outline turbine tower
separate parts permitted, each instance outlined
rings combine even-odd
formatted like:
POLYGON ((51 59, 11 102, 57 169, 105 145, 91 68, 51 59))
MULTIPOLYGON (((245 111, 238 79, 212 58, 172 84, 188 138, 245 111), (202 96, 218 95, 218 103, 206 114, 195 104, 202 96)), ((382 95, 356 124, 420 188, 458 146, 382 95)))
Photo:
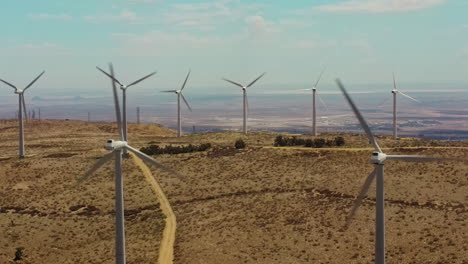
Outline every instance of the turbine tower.
POLYGON ((385 241, 384 206, 384 164, 386 160, 399 160, 407 162, 418 162, 441 161, 451 160, 458 161, 465 161, 465 160, 453 158, 436 157, 432 157, 417 155, 389 155, 383 152, 378 144, 367 123, 354 103, 339 79, 337 79, 336 82, 344 95, 365 132, 375 151, 372 153, 370 162, 375 165, 374 170, 368 175, 362 188, 349 215, 346 220, 345 229, 347 229, 368 191, 375 177, 376 179, 376 208, 375 257, 375 264, 385 264, 385 241))
POLYGON ((398 138, 397 133, 397 95, 398 93, 416 102, 420 103, 421 102, 409 96, 398 90, 397 90, 395 78, 395 74, 393 72, 393 77, 394 89, 392 90, 393 98, 393 138, 396 140, 398 138))
POLYGON ((131 83, 127 85, 123 85, 118 79, 111 75, 106 72, 100 68, 96 67, 97 69, 110 78, 115 82, 120 85, 120 89, 122 90, 123 96, 123 100, 122 98, 123 104, 123 133, 125 141, 128 141, 127 132, 127 125, 126 96, 126 89, 156 74, 156 72, 153 72, 131 83))
POLYGON ((174 93, 177 95, 177 99, 178 117, 178 131, 177 136, 180 137, 181 137, 182 133, 181 118, 181 110, 180 99, 182 98, 184 102, 190 111, 192 111, 191 107, 190 106, 184 96, 182 92, 185 87, 191 71, 189 69, 189 71, 182 86, 180 90, 171 90, 161 91, 164 93, 174 93))
POLYGON ((313 136, 317 136, 316 117, 316 96, 318 97, 321 102, 325 107, 326 109, 326 106, 324 102, 317 92, 316 89, 321 78, 325 70, 325 67, 321 72, 313 88, 311 89, 303 89, 307 91, 312 91, 312 132, 313 136))
POLYGON ((266 74, 265 72, 262 74, 246 86, 244 86, 238 83, 225 78, 222 79, 241 88, 243 92, 243 133, 246 134, 247 134, 247 113, 249 106, 248 107, 247 89, 260 79, 262 77, 266 74))
POLYGON ((0 81, 11 87, 15 90, 15 94, 18 94, 19 98, 19 109, 18 113, 19 127, 19 156, 20 158, 24 158, 26 154, 25 153, 24 140, 24 136, 23 117, 27 117, 26 106, 24 96, 24 92, 34 84, 45 72, 44 70, 42 73, 41 73, 31 82, 23 89, 19 89, 15 86, 8 82, 4 80, 0 79, 0 81))
MULTIPOLYGON (((123 122, 121 119, 121 115, 117 91, 114 81, 112 81, 114 100, 116 117, 119 136, 119 140, 115 140, 109 139, 104 146, 106 150, 112 151, 103 157, 82 177, 78 180, 78 184, 84 181, 108 161, 114 158, 115 160, 115 191, 116 223, 116 249, 115 251, 117 264, 126 264, 125 241, 124 216, 123 182, 122 171, 122 156, 123 152, 128 151, 133 152, 138 157, 147 163, 167 171, 173 174, 178 175, 176 172, 171 169, 164 166, 154 159, 127 144, 124 138, 123 129, 123 122)), ((114 80, 114 74, 112 64, 109 64, 110 72, 109 76, 114 80)))

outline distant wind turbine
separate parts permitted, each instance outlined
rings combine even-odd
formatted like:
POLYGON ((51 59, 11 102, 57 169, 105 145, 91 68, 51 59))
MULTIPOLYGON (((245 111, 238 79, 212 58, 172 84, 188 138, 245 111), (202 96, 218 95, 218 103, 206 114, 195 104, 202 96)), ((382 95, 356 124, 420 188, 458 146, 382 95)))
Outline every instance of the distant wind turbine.
MULTIPOLYGON (((154 159, 147 155, 132 147, 125 141, 122 129, 123 128, 117 90, 114 84, 113 86, 114 104, 118 130, 120 140, 116 140, 108 139, 104 148, 113 152, 107 154, 103 157, 82 177, 78 181, 79 185, 94 173, 102 166, 113 158, 115 159, 115 186, 116 236, 116 247, 115 251, 117 264, 126 264, 125 241, 124 214, 123 184, 122 169, 122 156, 123 152, 129 151, 134 153, 138 157, 144 161, 159 168, 179 176, 176 172, 169 168, 164 166, 154 159)), ((114 75, 112 66, 110 63, 110 72, 109 76, 114 80, 114 75)))
POLYGON ((142 81, 152 76, 158 72, 153 72, 131 83, 127 85, 124 85, 113 76, 98 67, 96 67, 97 69, 110 78, 116 83, 120 85, 120 89, 122 90, 123 96, 122 100, 123 102, 123 133, 125 141, 128 141, 127 132, 127 125, 126 96, 126 89, 132 86, 137 84, 142 81))
POLYGON ((178 117, 178 131, 177 136, 180 137, 181 137, 182 133, 181 118, 181 110, 180 99, 182 98, 184 102, 190 111, 192 111, 192 110, 189 104, 185 98, 182 92, 185 87, 191 71, 189 69, 189 71, 182 86, 180 90, 171 90, 161 91, 164 93, 174 93, 177 95, 177 99, 178 117))
POLYGON ((393 138, 396 140, 398 138, 397 133, 397 94, 400 94, 416 102, 420 103, 420 101, 415 99, 410 96, 405 94, 402 92, 398 90, 397 90, 395 78, 395 74, 393 72, 393 77, 394 89, 392 90, 393 98, 393 138))
POLYGON ((371 185, 376 177, 376 218, 375 223, 376 227, 375 238, 375 264, 385 264, 385 231, 384 208, 384 163, 388 160, 398 160, 408 162, 420 162, 443 161, 451 160, 454 161, 467 161, 459 158, 433 157, 417 155, 388 155, 382 151, 364 118, 339 79, 336 80, 338 85, 357 118, 361 126, 364 130, 369 140, 374 147, 374 151, 371 156, 370 162, 375 165, 374 170, 368 175, 362 188, 349 215, 346 220, 345 229, 347 229, 367 194, 371 185))
POLYGON ((322 104, 324 105, 325 109, 327 109, 325 102, 323 100, 318 94, 316 90, 316 89, 321 78, 325 70, 325 67, 321 72, 313 88, 309 89, 303 89, 307 91, 312 91, 313 96, 312 99, 312 110, 313 108, 312 115, 312 132, 313 136, 317 136, 316 117, 316 97, 317 95, 319 99, 322 104))
POLYGON ((249 84, 246 86, 244 86, 238 83, 225 78, 222 79, 241 88, 243 92, 243 133, 246 134, 247 134, 247 112, 249 108, 247 94, 247 89, 260 79, 262 77, 267 73, 263 73, 249 84))
POLYGON ((20 158, 24 158, 26 154, 25 153, 24 140, 24 136, 23 117, 27 114, 25 101, 24 98, 24 92, 34 84, 45 72, 44 70, 43 72, 39 74, 36 78, 23 89, 19 89, 15 86, 8 82, 4 80, 0 79, 0 81, 11 87, 15 90, 15 94, 18 94, 19 98, 19 109, 18 113, 19 127, 19 156, 20 158))

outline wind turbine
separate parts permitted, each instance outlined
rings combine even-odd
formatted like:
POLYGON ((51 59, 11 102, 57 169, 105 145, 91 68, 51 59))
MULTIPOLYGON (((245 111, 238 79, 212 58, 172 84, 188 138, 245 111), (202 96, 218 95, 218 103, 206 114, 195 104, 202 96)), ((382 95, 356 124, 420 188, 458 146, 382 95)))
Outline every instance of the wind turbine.
POLYGON ((395 74, 393 72, 393 77, 394 89, 392 90, 393 98, 393 137, 396 141, 397 137, 398 139, 397 134, 397 100, 397 95, 398 93, 416 102, 420 103, 421 102, 409 96, 398 90, 397 90, 395 78, 395 74))
MULTIPOLYGON (((130 146, 125 140, 122 128, 123 127, 117 91, 117 89, 113 80, 112 83, 116 117, 119 136, 119 140, 108 139, 104 147, 106 150, 110 150, 111 152, 105 155, 82 177, 78 180, 78 184, 84 181, 106 163, 113 158, 115 159, 115 191, 116 223, 116 264, 126 264, 125 249, 124 215, 123 185, 122 168, 122 156, 123 152, 128 151, 133 152, 138 157, 149 164, 165 170, 173 174, 178 175, 176 172, 171 169, 164 166, 154 159, 149 156, 130 146)), ((109 64, 110 72, 109 76, 114 80, 114 74, 112 64, 109 64)))
POLYGON ((19 89, 15 86, 8 82, 4 80, 0 79, 0 81, 11 87, 15 90, 15 94, 18 94, 19 98, 19 109, 18 113, 19 127, 19 156, 20 158, 24 158, 26 154, 25 153, 24 141, 24 137, 23 116, 25 116, 27 120, 27 116, 26 107, 24 96, 24 92, 34 84, 45 72, 44 70, 42 73, 41 73, 23 89, 19 89))
POLYGON ((246 134, 247 134, 247 113, 249 106, 248 107, 247 89, 260 79, 262 77, 267 73, 263 73, 249 84, 246 86, 244 86, 236 82, 224 78, 222 79, 241 88, 243 92, 243 133, 246 134))
POLYGON ((321 72, 313 88, 309 89, 303 89, 306 91, 312 91, 313 96, 312 105, 313 112, 312 113, 312 132, 313 136, 317 136, 316 119, 316 95, 324 106, 326 108, 327 108, 324 102, 321 97, 320 97, 316 91, 316 89, 321 78, 325 70, 325 67, 321 72))
POLYGON ((336 80, 338 85, 359 121, 375 151, 372 153, 370 162, 375 165, 374 170, 368 175, 362 188, 349 215, 346 220, 345 229, 347 229, 366 195, 375 177, 376 179, 376 214, 375 261, 376 264, 385 264, 385 236, 384 213, 384 164, 386 160, 399 160, 407 162, 418 162, 441 161, 451 160, 458 161, 465 161, 465 160, 453 158, 435 157, 416 155, 389 155, 383 152, 377 142, 368 125, 355 104, 354 103, 339 79, 336 80))
POLYGON ((190 106, 184 96, 182 92, 185 87, 191 71, 189 69, 189 71, 182 86, 180 90, 171 90, 161 91, 164 93, 175 93, 177 96, 178 117, 178 131, 177 136, 180 137, 181 137, 182 133, 181 118, 181 112, 180 99, 182 98, 184 102, 190 111, 192 111, 191 107, 190 106))
POLYGON ((127 85, 124 85, 118 80, 113 76, 109 74, 100 68, 96 67, 97 69, 110 78, 115 82, 120 85, 120 89, 122 90, 123 96, 123 100, 122 98, 123 104, 123 133, 125 141, 128 141, 127 132, 127 120, 126 101, 126 89, 156 74, 156 72, 153 72, 131 83, 127 85))

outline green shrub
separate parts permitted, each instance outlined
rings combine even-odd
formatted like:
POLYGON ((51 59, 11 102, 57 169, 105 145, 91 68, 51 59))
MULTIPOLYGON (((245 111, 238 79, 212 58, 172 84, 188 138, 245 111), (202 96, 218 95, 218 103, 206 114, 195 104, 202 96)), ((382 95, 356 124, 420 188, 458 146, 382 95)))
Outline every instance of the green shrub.
POLYGON ((234 147, 237 149, 242 149, 246 147, 246 146, 245 142, 241 139, 239 139, 235 141, 234 147))
POLYGON ((198 146, 190 144, 185 146, 176 146, 168 145, 163 148, 162 148, 157 145, 149 145, 151 146, 141 148, 140 151, 148 155, 172 154, 188 153, 204 151, 212 147, 210 143, 205 143, 198 146))
POLYGON ((339 136, 337 137, 336 137, 334 141, 335 141, 335 145, 337 146, 341 146, 345 145, 345 141, 343 137, 339 136))
POLYGON ((322 138, 317 138, 313 140, 314 144, 314 147, 318 148, 322 148, 326 143, 326 140, 322 138))
POLYGON ((283 137, 284 136, 279 135, 275 138, 274 145, 275 146, 286 146, 286 142, 283 137))
POLYGON ((314 147, 314 144, 312 140, 310 139, 306 139, 305 142, 305 147, 314 147))
POLYGON ((23 252, 24 248, 23 248, 19 247, 21 248, 16 248, 15 256, 13 260, 14 262, 19 261, 23 259, 23 252))

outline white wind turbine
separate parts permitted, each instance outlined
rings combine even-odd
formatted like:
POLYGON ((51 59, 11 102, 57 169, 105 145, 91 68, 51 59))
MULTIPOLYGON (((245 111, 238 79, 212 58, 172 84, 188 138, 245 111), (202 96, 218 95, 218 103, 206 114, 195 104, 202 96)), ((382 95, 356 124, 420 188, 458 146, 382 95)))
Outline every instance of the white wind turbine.
POLYGON ((181 110, 180 99, 182 98, 184 102, 190 111, 192 111, 191 107, 190 106, 184 96, 182 92, 185 87, 186 84, 190 74, 190 69, 189 71, 182 86, 180 90, 171 90, 161 91, 164 93, 174 93, 177 95, 177 99, 178 117, 178 131, 177 136, 180 137, 181 137, 182 133, 181 118, 181 110))
POLYGON ((249 88, 251 86, 262 77, 267 73, 264 73, 262 74, 249 84, 246 86, 244 86, 236 82, 224 78, 222 79, 237 86, 241 88, 243 92, 243 133, 246 134, 247 134, 247 113, 249 106, 248 107, 247 88, 249 88))
POLYGON ((316 96, 319 98, 320 102, 324 105, 325 109, 327 108, 326 105, 320 96, 317 92, 316 89, 321 78, 325 70, 325 67, 321 72, 313 88, 309 89, 303 89, 306 91, 312 91, 313 95, 312 106, 313 111, 312 114, 312 132, 313 136, 317 136, 316 117, 316 96))
POLYGON ((393 97, 393 138, 396 139, 398 138, 397 133, 397 100, 397 94, 400 94, 416 102, 420 103, 421 102, 409 96, 398 90, 397 90, 395 78, 395 74, 393 72, 393 76, 394 88, 392 91, 393 97))
POLYGON ((366 195, 375 177, 376 179, 376 214, 375 251, 375 264, 385 264, 385 241, 384 206, 384 164, 386 160, 399 160, 407 162, 418 162, 441 161, 453 160, 456 161, 465 161, 465 160, 454 158, 432 157, 417 155, 389 155, 383 152, 377 142, 368 125, 349 95, 339 79, 336 80, 338 85, 359 121, 368 138, 375 150, 372 154, 370 162, 375 165, 374 170, 368 175, 362 188, 349 215, 346 220, 345 229, 347 229, 366 195))
MULTIPOLYGON (((104 147, 112 152, 107 154, 103 157, 82 177, 78 180, 78 184, 84 181, 106 163, 114 157, 115 161, 115 191, 116 223, 116 249, 115 251, 117 264, 126 264, 125 245, 124 213, 123 185, 122 168, 122 156, 123 152, 128 151, 133 152, 138 157, 149 164, 165 170, 179 176, 176 172, 169 168, 164 166, 154 159, 127 144, 127 141, 125 141, 123 131, 122 132, 123 123, 121 119, 121 115, 116 85, 112 81, 116 117, 119 136, 119 140, 108 139, 104 147)), ((110 63, 110 72, 109 76, 114 80, 113 75, 114 76, 112 65, 110 63)))
POLYGON ((19 98, 19 109, 18 113, 19 127, 19 156, 20 158, 24 158, 26 154, 25 155, 24 138, 23 116, 26 116, 26 120, 27 119, 27 115, 25 102, 24 97, 24 92, 34 84, 45 72, 44 70, 43 72, 39 74, 36 78, 23 89, 19 89, 15 86, 8 82, 4 80, 0 79, 0 81, 11 87, 15 90, 15 94, 18 94, 19 98))
POLYGON ((100 68, 96 67, 97 69, 106 75, 110 78, 115 82, 120 85, 120 89, 122 90, 123 96, 122 100, 123 102, 123 133, 125 141, 128 141, 127 132, 127 124, 126 95, 126 89, 156 74, 156 72, 153 72, 131 83, 127 85, 124 85, 113 76, 109 74, 100 68))

